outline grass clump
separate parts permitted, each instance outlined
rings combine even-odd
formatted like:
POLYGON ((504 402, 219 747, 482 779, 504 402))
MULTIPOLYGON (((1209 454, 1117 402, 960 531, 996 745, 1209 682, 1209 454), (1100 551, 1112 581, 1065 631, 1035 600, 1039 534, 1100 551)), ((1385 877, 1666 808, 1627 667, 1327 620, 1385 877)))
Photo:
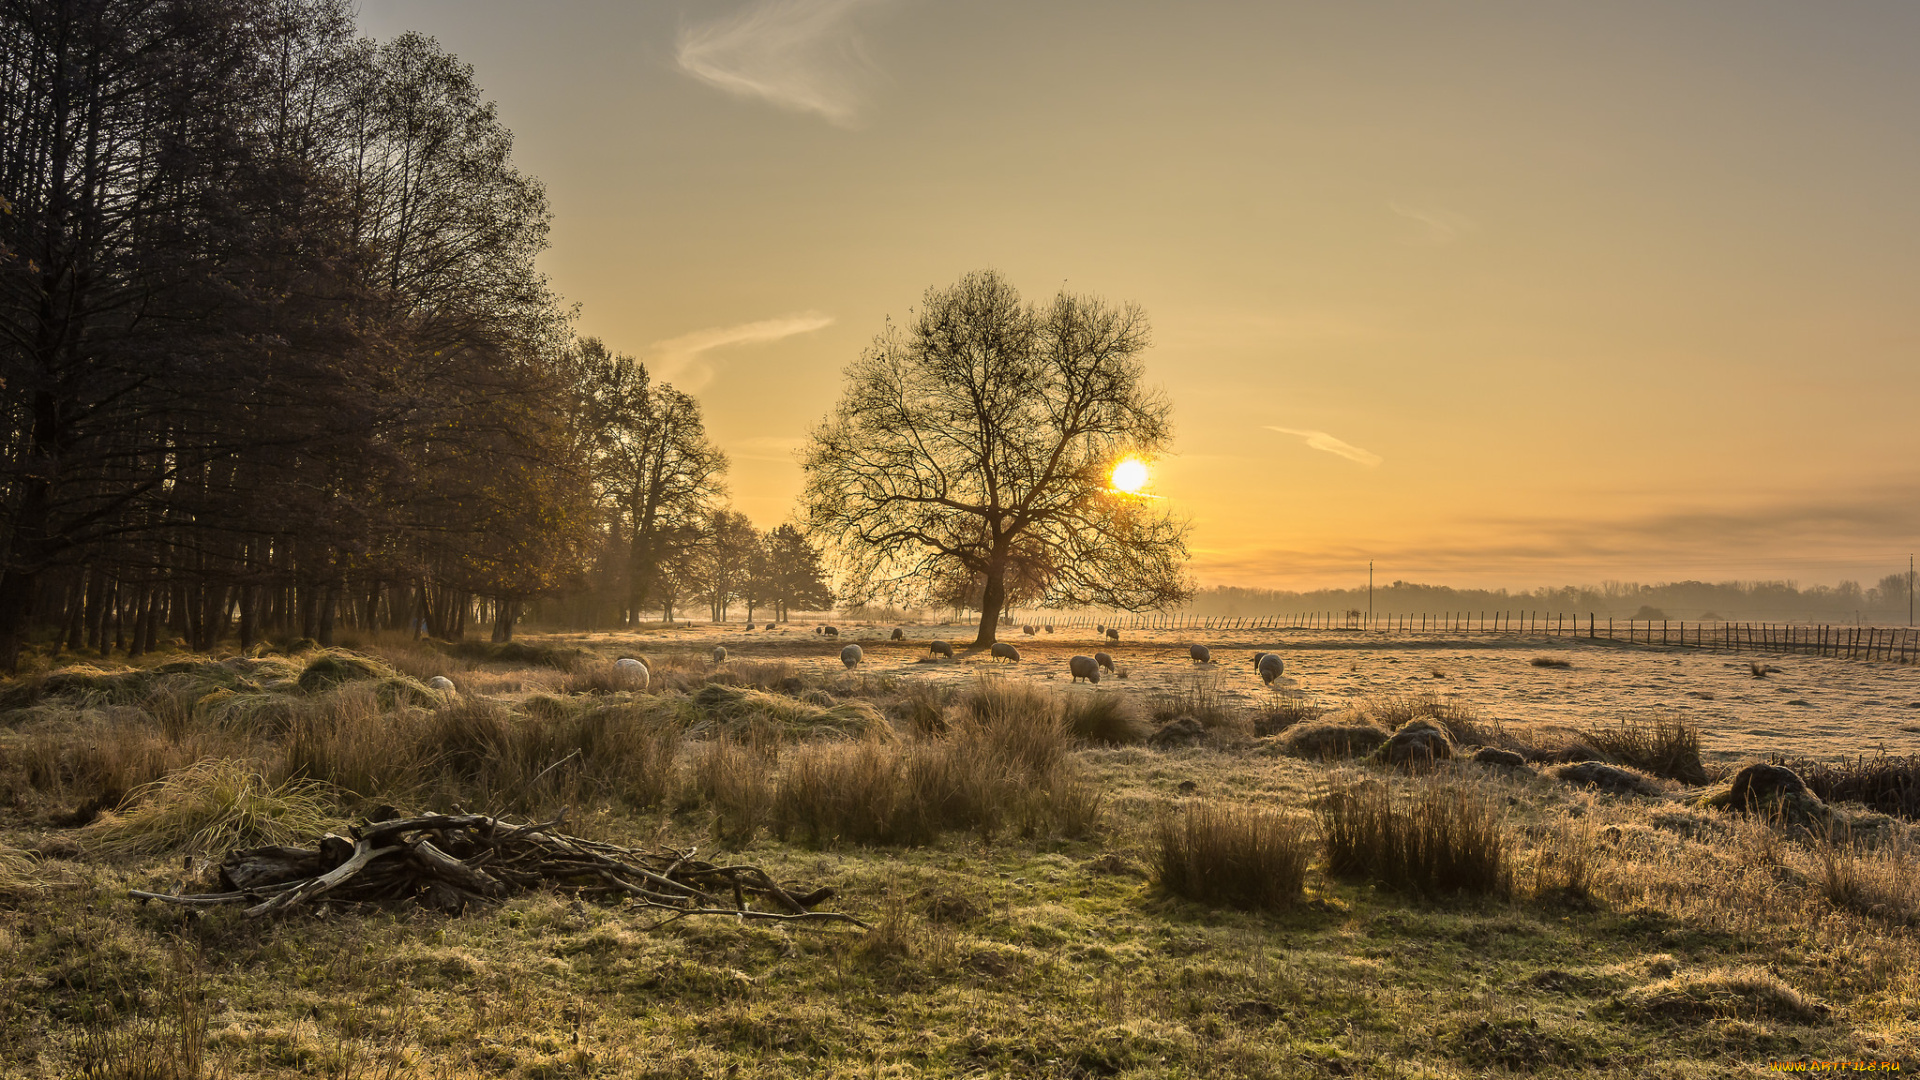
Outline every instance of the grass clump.
POLYGON ((276 785, 257 772, 251 763, 232 759, 211 759, 189 766, 130 793, 120 809, 88 826, 88 836, 97 849, 114 854, 158 854, 175 851, 210 855, 237 848, 289 843, 325 832, 335 821, 333 796, 325 784, 295 778, 276 785))
POLYGON ((298 687, 302 692, 315 693, 349 682, 385 680, 399 677, 384 661, 344 650, 331 649, 318 652, 307 661, 298 679, 298 687))
POLYGON ((1568 669, 1572 667, 1571 662, 1561 657, 1549 656, 1535 656, 1529 663, 1534 667, 1548 669, 1568 669))
POLYGON ((0 899, 18 898, 44 890, 46 885, 39 875, 38 860, 31 854, 0 843, 0 899))
POLYGON ((1808 997, 1764 969, 1749 966, 1673 976, 1626 992, 1615 1001, 1619 1009, 1631 1015, 1681 1022, 1721 1018, 1736 1019, 1772 1019, 1809 1024, 1822 1022, 1830 1016, 1830 1008, 1808 997))
POLYGON ((1273 694, 1259 706, 1253 717, 1254 735, 1263 737, 1282 733, 1297 725, 1318 720, 1328 712, 1327 708, 1304 698, 1273 694))
POLYGON ((538 644, 520 641, 496 642, 462 641, 439 646, 445 654, 467 661, 508 665, 537 666, 569 671, 581 662, 592 657, 592 653, 580 647, 538 644))
POLYGON ((1829 829, 1816 848, 1820 871, 1815 879, 1829 903, 1834 907, 1885 920, 1896 925, 1908 925, 1920 918, 1920 877, 1914 873, 1913 855, 1901 844, 1867 848, 1829 829))
POLYGON ((1072 736, 1085 742, 1104 745, 1132 745, 1144 741, 1150 733, 1148 728, 1133 712, 1126 699, 1119 694, 1092 693, 1066 695, 1061 707, 1066 729, 1072 736))
POLYGON ((1240 723, 1239 711, 1221 690, 1219 676, 1215 673, 1196 673, 1188 676, 1180 688, 1157 691, 1150 700, 1149 715, 1154 724, 1162 724, 1184 717, 1192 717, 1208 730, 1240 723))
POLYGON ((707 805, 714 813, 713 832, 725 843, 739 848, 748 844, 763 826, 772 820, 776 790, 769 774, 770 761, 761 752, 723 735, 706 743, 694 755, 690 769, 691 793, 695 802, 707 805))
POLYGON ((1422 783, 1408 797, 1398 797, 1390 786, 1376 781, 1362 781, 1335 788, 1320 801, 1318 816, 1326 842, 1329 872, 1338 877, 1375 881, 1401 891, 1422 894, 1506 892, 1509 882, 1508 864, 1512 846, 1504 821, 1489 799, 1465 784, 1422 783))
POLYGON ((1883 753, 1870 758, 1865 755, 1833 762, 1799 759, 1781 762, 1800 776, 1809 790, 1825 802, 1854 802, 1890 816, 1920 821, 1920 754, 1901 756, 1883 753))
POLYGON ((1287 729, 1279 738, 1277 749, 1289 755, 1314 760, 1329 760, 1349 758, 1371 753, 1390 738, 1389 732, 1369 721, 1349 713, 1343 713, 1321 721, 1302 723, 1287 729))
POLYGON ((803 738, 824 735, 858 738, 868 736, 889 737, 892 730, 879 710, 869 702, 854 700, 822 705, 752 688, 707 683, 693 695, 693 705, 703 716, 693 729, 700 734, 724 734, 736 737, 755 728, 769 726, 787 735, 803 738))
POLYGON ((1695 786, 1704 786, 1710 781, 1700 757, 1700 733, 1698 725, 1677 717, 1662 717, 1645 721, 1623 719, 1618 726, 1606 726, 1582 729, 1577 732, 1578 738, 1613 762, 1630 766, 1648 774, 1695 786))
POLYGON ((1157 827, 1151 856, 1154 880, 1169 893, 1198 902, 1256 910, 1280 910, 1297 900, 1303 889, 1307 866, 1316 847, 1303 819, 1262 810, 1198 800, 1188 805, 1182 815, 1165 817, 1157 827))

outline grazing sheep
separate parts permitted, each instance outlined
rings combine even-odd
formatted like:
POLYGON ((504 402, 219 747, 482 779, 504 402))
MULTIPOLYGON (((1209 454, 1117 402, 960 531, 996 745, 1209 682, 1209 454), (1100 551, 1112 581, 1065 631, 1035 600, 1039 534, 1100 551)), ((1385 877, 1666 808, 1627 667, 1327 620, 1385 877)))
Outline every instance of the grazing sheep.
POLYGON ((1120 634, 1118 628, 1109 628, 1104 632, 1109 641, 1117 642, 1120 638, 1120 634))
POLYGON ((943 640, 933 640, 928 647, 931 654, 952 658, 954 654, 952 647, 949 643, 943 640))
POLYGON ((1097 684, 1100 679, 1100 666, 1094 658, 1083 655, 1075 655, 1069 659, 1069 667, 1073 682, 1085 677, 1090 683, 1097 684))
POLYGON ((433 676, 427 683, 428 687, 434 690, 451 693, 456 692, 455 684, 449 679, 443 676, 433 676))
POLYGON ((838 629, 830 625, 822 627, 822 631, 826 636, 838 638, 839 633, 838 629))
POLYGON ((1043 628, 1047 634, 1053 634, 1055 631, 1055 626, 1052 624, 1046 624, 1043 628))
POLYGON ((623 657, 615 662, 616 672, 622 676, 637 689, 646 690, 650 684, 650 671, 647 665, 639 659, 623 657))
POLYGON ((728 651, 723 647, 715 647, 712 653, 712 660, 714 664, 718 665, 726 662, 728 658, 728 651))
POLYGON ((1036 626, 1028 625, 1023 625, 1022 630, 1023 634, 1030 636, 1034 636, 1037 632, 1036 626))
POLYGON ((1189 649, 1190 657, 1197 663, 1211 663, 1210 650, 1205 646, 1197 644, 1192 644, 1189 649))
POLYGON ((742 629, 746 632, 751 632, 756 629, 756 625, 752 622, 748 622, 742 629))
POLYGON ((1262 653, 1258 661, 1258 671, 1265 684, 1270 685, 1280 678, 1284 669, 1283 661, 1277 654, 1269 653, 1262 653))
POLYGON ((863 651, 858 644, 849 644, 841 650, 840 657, 845 667, 852 669, 863 661, 863 651))
POLYGON ((1104 634, 1106 630, 1105 624, 1096 624, 1096 634, 1104 634))
POLYGON ((1104 667, 1107 671, 1111 672, 1115 671, 1113 660, 1109 654, 1105 652, 1097 652, 1094 656, 1094 660, 1099 667, 1104 667))
POLYGON ((1257 672, 1265 656, 1270 655, 1265 652, 1256 652, 1251 659, 1257 672))
POLYGON ((897 641, 905 640, 906 636, 903 629, 897 627, 893 629, 890 640, 897 641))
POLYGON ((764 629, 770 631, 776 629, 776 623, 772 622, 766 623, 764 629))
POLYGON ((1011 643, 997 642, 991 646, 990 654, 994 658, 1003 658, 1016 663, 1021 659, 1019 651, 1011 643))

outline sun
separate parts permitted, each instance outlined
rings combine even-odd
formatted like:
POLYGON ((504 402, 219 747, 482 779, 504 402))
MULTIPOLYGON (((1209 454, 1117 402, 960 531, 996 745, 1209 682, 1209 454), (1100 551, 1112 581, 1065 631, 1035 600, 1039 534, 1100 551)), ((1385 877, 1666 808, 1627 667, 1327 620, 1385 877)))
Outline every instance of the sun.
POLYGON ((1136 494, 1145 486, 1149 479, 1149 471, 1146 463, 1135 457, 1129 457, 1119 462, 1114 468, 1111 478, 1111 485, 1114 490, 1130 494, 1136 494))

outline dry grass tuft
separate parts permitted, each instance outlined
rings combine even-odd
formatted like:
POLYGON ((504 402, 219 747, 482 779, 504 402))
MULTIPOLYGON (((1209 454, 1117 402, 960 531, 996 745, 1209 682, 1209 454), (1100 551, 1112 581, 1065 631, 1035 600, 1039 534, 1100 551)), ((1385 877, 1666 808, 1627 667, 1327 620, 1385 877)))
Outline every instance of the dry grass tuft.
POLYGON ((323 783, 296 779, 273 785, 248 762, 213 758, 188 767, 130 793, 120 810, 87 826, 86 834, 93 847, 112 854, 156 854, 177 851, 214 855, 235 848, 288 843, 325 832, 336 820, 331 792, 323 783))
POLYGON ((1694 1021, 1717 1018, 1744 1019, 1774 1019, 1809 1024, 1823 1022, 1830 1016, 1830 1008, 1800 993, 1777 977, 1756 966, 1673 976, 1629 991, 1616 999, 1617 1005, 1627 1012, 1674 1021, 1694 1021))
POLYGON ((1289 755, 1314 760, 1330 760, 1350 758, 1370 753, 1390 738, 1390 733, 1377 725, 1348 713, 1340 713, 1321 721, 1298 724, 1288 729, 1279 737, 1278 748, 1289 755))
POLYGON ((28 853, 0 843, 0 899, 19 898, 44 890, 46 885, 39 873, 38 859, 28 853))
POLYGON ((1563 658, 1550 656, 1536 656, 1530 662, 1531 666, 1550 669, 1568 669, 1572 667, 1571 662, 1563 658))
POLYGON ((1815 849, 1821 871, 1816 879, 1825 897, 1833 906, 1899 925, 1910 925, 1920 918, 1920 875, 1915 875, 1913 854, 1901 843, 1866 848, 1829 830, 1815 849))
POLYGON ((1682 718, 1669 716, 1647 721, 1623 719, 1617 727, 1597 727, 1578 730, 1578 737, 1613 762, 1627 765, 1646 773, 1695 786, 1706 785, 1710 779, 1700 758, 1700 733, 1698 725, 1682 718))
POLYGON ((852 738, 891 737, 893 731, 882 713, 868 701, 851 700, 822 705, 756 689, 711 683, 701 687, 692 699, 702 717, 692 728, 698 734, 724 734, 736 738, 758 727, 770 727, 789 737, 804 738, 826 735, 852 738))
POLYGON ((1328 709, 1303 697, 1286 696, 1275 694, 1268 697, 1258 708, 1253 717, 1253 734, 1263 737, 1282 733, 1300 724, 1315 721, 1326 715, 1328 709))
POLYGON ((937 735, 947 731, 947 711, 957 698, 957 692, 953 687, 926 680, 911 680, 904 686, 893 707, 896 715, 907 723, 909 730, 920 736, 937 735))
POLYGON ((1156 724, 1162 724, 1184 717, 1191 717, 1209 730, 1225 727, 1241 727, 1246 723, 1239 710, 1220 688, 1220 675, 1216 672, 1195 672, 1186 676, 1179 688, 1156 691, 1152 696, 1148 709, 1149 718, 1156 724))
POLYGON ((1873 757, 1862 756, 1833 763, 1801 759, 1780 762, 1800 776, 1810 791, 1826 802, 1854 802, 1884 814, 1920 822, 1920 754, 1901 757, 1882 753, 1873 757))
POLYGON ((1465 892, 1496 893, 1507 892, 1512 844, 1505 823, 1491 800, 1470 786, 1459 783, 1430 782, 1416 785, 1408 797, 1399 797, 1389 785, 1373 780, 1338 785, 1319 802, 1318 814, 1327 847, 1329 872, 1340 877, 1373 880, 1402 891, 1425 894, 1465 892))
POLYGON ((769 773, 771 763, 763 754, 730 738, 723 736, 700 745, 694 753, 690 769, 690 793, 714 812, 713 832, 722 841, 737 848, 749 843, 762 827, 770 823, 775 805, 776 789, 769 773))
POLYGON ((1126 698, 1118 694, 1094 692, 1066 694, 1061 705, 1067 730, 1076 738, 1086 742, 1104 745, 1131 745, 1145 741, 1151 730, 1134 713, 1126 698))
POLYGON ((1158 825, 1152 856, 1154 880, 1168 892, 1197 902, 1260 910, 1279 910, 1295 902, 1302 892, 1308 864, 1317 846, 1304 818, 1240 806, 1228 806, 1201 799, 1189 804, 1182 815, 1165 817, 1158 825))

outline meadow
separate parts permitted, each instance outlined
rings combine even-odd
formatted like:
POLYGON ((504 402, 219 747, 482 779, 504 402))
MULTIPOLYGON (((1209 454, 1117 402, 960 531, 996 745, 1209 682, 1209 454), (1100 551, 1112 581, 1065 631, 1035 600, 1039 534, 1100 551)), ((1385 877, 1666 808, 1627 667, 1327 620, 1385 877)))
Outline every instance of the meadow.
POLYGON ((1920 1062, 1920 887, 1910 800, 1920 754, 1920 676, 1906 667, 1796 657, 1759 671, 1745 657, 1564 641, 1264 632, 1204 634, 1216 662, 1195 665, 1181 635, 1012 634, 1021 661, 931 657, 928 641, 970 639, 967 626, 848 626, 832 641, 799 624, 776 632, 686 626, 615 635, 538 635, 503 646, 346 637, 332 650, 288 641, 242 656, 163 651, 126 664, 39 656, 0 689, 0 1071, 19 1077, 1396 1076, 1762 1074, 1784 1061, 1920 1062), (133 901, 128 893, 212 891, 223 856, 237 847, 311 843, 387 807, 565 821, 573 835, 758 865, 782 882, 836 890, 819 908, 855 915, 867 928, 696 917, 544 888, 446 915, 411 902, 324 905, 270 918, 133 901), (1813 793, 1739 804, 1728 783, 1746 763, 1791 761, 1813 793), (1068 682, 1067 656, 1111 652, 1116 669, 1096 686, 1068 682), (1255 650, 1281 653, 1290 687, 1264 688, 1250 663, 1255 650), (635 691, 612 662, 645 658, 651 684, 635 691), (850 640, 867 654, 851 671, 838 658, 850 640))

